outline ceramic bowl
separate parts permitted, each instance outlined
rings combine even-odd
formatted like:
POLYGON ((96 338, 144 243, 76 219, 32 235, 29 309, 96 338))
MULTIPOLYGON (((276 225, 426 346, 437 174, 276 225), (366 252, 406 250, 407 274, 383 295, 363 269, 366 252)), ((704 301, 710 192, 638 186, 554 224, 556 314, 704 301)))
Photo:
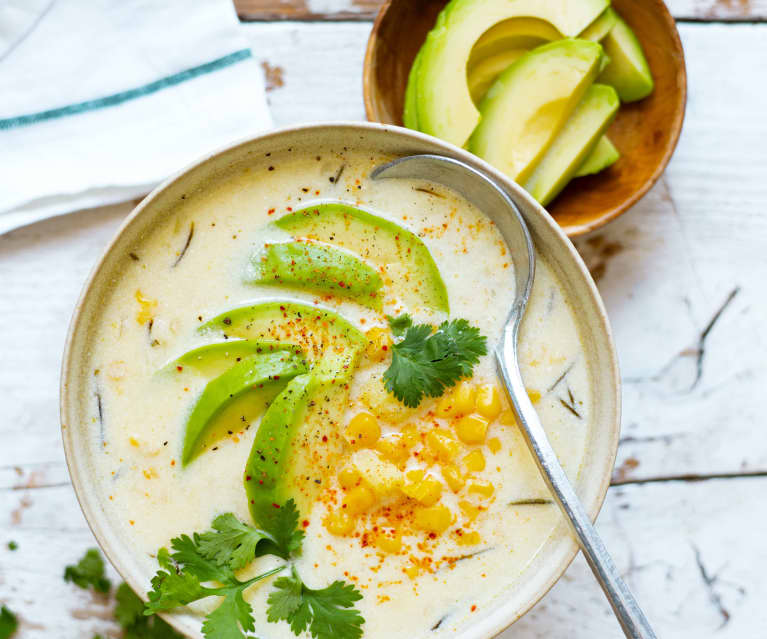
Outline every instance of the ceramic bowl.
MULTIPOLYGON (((518 186, 474 156, 434 138, 399 127, 361 123, 305 125, 264 134, 210 154, 167 180, 144 199, 123 223, 88 278, 74 312, 64 353, 61 384, 61 416, 63 441, 72 482, 86 518, 104 552, 128 584, 138 593, 146 592, 150 578, 127 541, 113 527, 101 498, 90 487, 94 482, 89 441, 93 436, 93 425, 84 406, 89 372, 85 370, 89 340, 104 300, 111 294, 114 281, 120 278, 120 265, 126 254, 161 221, 173 215, 174 205, 182 195, 204 190, 211 180, 232 167, 255 166, 266 161, 265 154, 288 148, 313 152, 319 149, 347 147, 400 156, 418 153, 434 153, 457 158, 485 172, 505 187, 517 203, 530 228, 538 251, 557 273, 571 301, 587 356, 595 401, 594 427, 586 444, 586 455, 575 485, 592 519, 597 515, 608 488, 619 436, 619 380, 615 351, 605 311, 596 288, 581 258, 554 220, 518 186)), ((562 575, 578 549, 563 520, 536 558, 513 585, 478 617, 461 637, 465 639, 488 639, 513 622, 535 604, 562 575)), ((200 637, 199 620, 187 614, 173 614, 166 617, 176 628, 192 637, 200 637)))
MULTIPOLYGON (((661 0, 613 0, 612 5, 634 30, 643 47, 655 80, 655 89, 651 95, 638 102, 623 104, 608 131, 609 136, 621 153, 621 158, 612 166, 596 175, 575 179, 548 205, 548 210, 570 237, 578 236, 601 227, 627 210, 643 196, 659 178, 669 161, 681 132, 686 100, 686 75, 683 51, 674 20, 661 0)), ((447 0, 391 0, 381 8, 368 41, 363 73, 363 89, 367 120, 401 126, 405 90, 412 61, 447 0)))

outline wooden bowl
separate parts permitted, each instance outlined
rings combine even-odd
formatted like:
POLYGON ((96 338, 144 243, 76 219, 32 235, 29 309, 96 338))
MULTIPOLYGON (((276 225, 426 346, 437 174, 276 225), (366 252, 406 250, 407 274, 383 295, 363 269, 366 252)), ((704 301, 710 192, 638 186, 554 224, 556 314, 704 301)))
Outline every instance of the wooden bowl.
MULTIPOLYGON (((609 136, 621 153, 621 159, 600 174, 574 179, 547 208, 570 238, 598 228, 623 213, 641 198, 657 180, 669 161, 681 132, 686 100, 686 75, 683 51, 674 20, 661 0, 613 0, 612 5, 633 29, 643 47, 655 81, 655 89, 649 97, 637 102, 623 104, 608 131, 609 136)), ((401 125, 405 90, 412 61, 447 0, 391 0, 380 9, 368 42, 363 73, 363 87, 366 116, 371 121, 401 125)))

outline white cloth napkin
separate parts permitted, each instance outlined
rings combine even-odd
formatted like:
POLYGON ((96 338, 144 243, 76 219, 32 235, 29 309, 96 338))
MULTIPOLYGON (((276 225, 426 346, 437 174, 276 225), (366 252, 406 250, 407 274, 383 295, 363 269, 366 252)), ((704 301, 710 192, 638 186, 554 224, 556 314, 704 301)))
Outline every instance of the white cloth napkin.
POLYGON ((146 193, 163 178, 208 151, 271 126, 262 74, 241 31, 231 0, 0 0, 0 233, 60 213, 126 200, 146 193))

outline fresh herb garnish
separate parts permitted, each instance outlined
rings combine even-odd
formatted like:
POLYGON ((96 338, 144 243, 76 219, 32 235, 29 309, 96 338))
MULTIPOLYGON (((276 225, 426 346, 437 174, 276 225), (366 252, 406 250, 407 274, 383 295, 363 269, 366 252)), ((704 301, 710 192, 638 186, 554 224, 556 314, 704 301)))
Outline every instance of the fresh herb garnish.
POLYGON ((16 551, 18 548, 18 543, 12 540, 7 543, 7 548, 11 551, 16 551))
POLYGON ((290 623, 291 629, 296 636, 308 630, 315 639, 359 639, 362 635, 363 618, 354 607, 354 603, 363 597, 353 585, 340 581, 336 581, 326 588, 316 590, 306 587, 293 567, 291 575, 281 577, 274 582, 275 591, 269 595, 267 617, 270 622, 284 620, 290 623))
POLYGON ((69 565, 65 567, 64 578, 65 582, 70 582, 81 588, 86 589, 90 586, 96 591, 104 594, 109 592, 111 588, 111 582, 105 576, 105 565, 100 553, 96 548, 91 548, 85 554, 75 565, 69 565))
MULTIPOLYGON (((267 531, 242 523, 233 514, 223 514, 213 521, 213 530, 192 536, 182 535, 171 540, 172 553, 162 547, 158 553, 160 569, 152 580, 152 591, 148 593, 149 602, 145 608, 144 615, 170 610, 213 595, 224 597, 219 606, 205 617, 202 627, 204 636, 210 639, 246 639, 246 633, 255 630, 255 620, 252 608, 244 599, 243 593, 250 586, 283 570, 289 564, 284 564, 244 581, 237 580, 235 573, 259 556, 273 554, 288 560, 300 552, 304 532, 299 527, 299 513, 292 499, 276 510, 267 531)), ((339 581, 322 590, 312 590, 305 587, 293 568, 291 577, 283 577, 275 581, 276 591, 269 596, 268 621, 275 622, 283 619, 289 622, 295 633, 307 629, 318 639, 357 639, 361 634, 362 618, 356 610, 350 608, 361 596, 354 586, 339 581)))
POLYGON ((122 639, 183 639, 182 635, 178 633, 166 622, 156 615, 144 616, 144 603, 131 589, 127 584, 123 583, 117 589, 115 593, 116 604, 114 610, 114 616, 116 620, 123 629, 122 639))
MULTIPOLYGON (((487 353, 486 337, 482 336, 477 328, 471 326, 464 318, 442 323, 436 331, 428 324, 408 325, 404 338, 392 347, 392 363, 383 375, 385 388, 408 407, 417 407, 424 396, 438 397, 462 378, 470 376, 480 357, 487 353)), ((390 327, 394 321, 399 331, 408 322, 413 323, 408 316, 390 319, 390 327)))
POLYGON ((391 330, 394 337, 402 337, 410 326, 413 324, 412 318, 407 314, 404 314, 394 317, 387 315, 385 316, 389 324, 391 330))
POLYGON ((18 621, 15 615, 4 605, 0 609, 0 639, 8 639, 14 635, 18 627, 18 621))

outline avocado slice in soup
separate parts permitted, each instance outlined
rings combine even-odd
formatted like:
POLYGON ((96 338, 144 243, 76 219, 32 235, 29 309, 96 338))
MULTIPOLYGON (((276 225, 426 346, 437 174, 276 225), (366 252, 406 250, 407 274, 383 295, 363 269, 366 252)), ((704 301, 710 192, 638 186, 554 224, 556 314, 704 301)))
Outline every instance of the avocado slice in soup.
POLYGON ((525 54, 500 75, 480 104, 482 119, 469 140, 469 150, 500 169, 516 182, 525 183, 599 72, 603 57, 602 47, 597 43, 585 40, 563 39, 539 47, 525 54))
POLYGON ((283 383, 299 374, 306 372, 307 368, 303 359, 290 352, 285 351, 261 355, 252 355, 238 362, 206 385, 187 420, 184 438, 182 457, 182 465, 186 466, 198 453, 203 436, 217 414, 238 397, 248 392, 283 383))
POLYGON ((233 309, 217 316, 200 326, 197 331, 203 334, 212 333, 253 340, 270 340, 292 344, 301 349, 313 365, 312 374, 319 383, 348 381, 354 371, 360 354, 367 343, 364 335, 348 321, 335 312, 319 307, 294 301, 282 300, 272 300, 233 309))
POLYGON ((412 232, 393 222, 358 208, 340 203, 323 203, 293 212, 278 219, 272 224, 298 238, 314 240, 338 246, 361 256, 381 271, 389 293, 403 302, 411 311, 423 307, 445 313, 449 312, 447 290, 434 260, 425 244, 412 232))
POLYGON ((294 287, 351 299, 365 306, 379 310, 382 305, 381 289, 383 285, 381 277, 377 271, 352 253, 332 246, 306 241, 270 244, 252 257, 249 272, 245 279, 250 283, 294 287))
POLYGON ((180 373, 192 370, 207 377, 214 377, 219 375, 242 359, 253 355, 287 351, 300 355, 302 350, 293 344, 264 340, 251 341, 239 339, 207 344, 188 351, 162 368, 159 372, 175 372, 180 373))
MULTIPOLYGON (((466 81, 466 68, 474 46, 484 33, 497 24, 512 18, 537 18, 548 23, 559 33, 566 37, 575 36, 597 18, 609 4, 608 0, 549 0, 545 2, 538 0, 451 0, 439 15, 435 25, 427 37, 417 72, 418 120, 419 129, 462 147, 480 120, 480 113, 472 100, 466 81)), ((510 138, 504 138, 503 143, 507 145, 510 138)))

